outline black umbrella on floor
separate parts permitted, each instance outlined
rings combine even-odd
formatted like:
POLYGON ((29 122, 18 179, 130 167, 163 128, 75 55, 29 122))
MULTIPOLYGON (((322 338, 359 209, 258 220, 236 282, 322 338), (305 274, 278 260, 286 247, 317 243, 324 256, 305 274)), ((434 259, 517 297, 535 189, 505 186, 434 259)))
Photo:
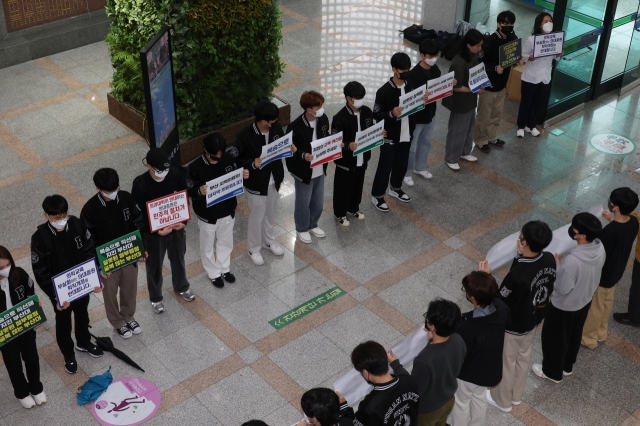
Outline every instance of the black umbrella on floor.
POLYGON ((127 355, 125 353, 114 347, 113 343, 110 337, 98 337, 90 334, 95 340, 98 347, 99 347, 104 351, 110 352, 115 356, 131 366, 143 372, 146 370, 143 369, 127 355))

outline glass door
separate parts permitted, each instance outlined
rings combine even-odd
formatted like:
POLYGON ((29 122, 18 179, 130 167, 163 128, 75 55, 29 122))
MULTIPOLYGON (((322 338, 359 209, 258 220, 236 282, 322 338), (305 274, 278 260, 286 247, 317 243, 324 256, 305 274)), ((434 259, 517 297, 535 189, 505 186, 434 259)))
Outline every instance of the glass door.
POLYGON ((636 14, 636 18, 633 23, 633 27, 629 49, 625 64, 622 85, 622 91, 629 90, 639 84, 640 84, 640 19, 638 15, 639 10, 636 14))

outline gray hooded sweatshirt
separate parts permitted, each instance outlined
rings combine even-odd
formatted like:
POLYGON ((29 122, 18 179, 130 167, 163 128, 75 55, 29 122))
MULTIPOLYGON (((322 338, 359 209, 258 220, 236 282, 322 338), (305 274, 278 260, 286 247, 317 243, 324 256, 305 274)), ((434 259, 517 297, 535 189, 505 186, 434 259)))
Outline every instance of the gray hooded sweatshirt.
POLYGON ((555 308, 565 311, 576 311, 583 308, 590 302, 599 284, 603 265, 605 261, 606 255, 603 245, 598 238, 593 242, 575 247, 566 255, 557 269, 557 274, 551 302, 555 308))

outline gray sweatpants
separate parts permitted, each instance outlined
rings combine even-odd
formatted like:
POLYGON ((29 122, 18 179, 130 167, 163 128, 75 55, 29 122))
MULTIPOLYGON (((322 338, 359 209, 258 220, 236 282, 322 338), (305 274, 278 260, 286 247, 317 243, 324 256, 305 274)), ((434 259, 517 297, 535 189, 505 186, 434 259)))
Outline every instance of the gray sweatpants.
POLYGON ((457 163, 461 156, 470 155, 472 150, 475 122, 476 111, 473 109, 466 113, 457 113, 451 112, 448 123, 448 132, 446 140, 445 155, 445 161, 450 164, 457 163))

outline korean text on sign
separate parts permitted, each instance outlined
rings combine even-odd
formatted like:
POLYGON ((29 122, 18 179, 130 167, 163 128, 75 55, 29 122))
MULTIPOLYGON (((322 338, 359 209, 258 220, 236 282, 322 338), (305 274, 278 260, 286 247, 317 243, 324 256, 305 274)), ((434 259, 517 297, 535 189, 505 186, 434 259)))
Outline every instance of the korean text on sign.
POLYGON ((62 306, 64 302, 71 302, 81 298, 94 291, 95 287, 102 287, 101 281, 99 275, 99 270, 94 257, 57 275, 52 278, 52 282, 59 305, 62 306))
POLYGON ((384 127, 384 119, 375 125, 364 130, 356 133, 355 137, 355 141, 357 145, 357 149, 353 153, 354 157, 358 155, 376 148, 380 146, 384 143, 383 133, 384 127))
POLYGON ((330 162, 337 159, 342 158, 342 151, 341 147, 344 133, 340 132, 312 142, 311 141, 311 146, 313 158, 310 166, 313 167, 330 162))
POLYGON ((400 96, 399 105, 402 109, 402 113, 396 118, 399 120, 403 118, 421 110, 425 108, 424 97, 427 89, 425 84, 410 92, 400 96))
POLYGON ((0 314, 0 347, 4 346, 8 342, 46 321, 46 317, 42 309, 39 305, 39 300, 37 294, 28 298, 0 314))
POLYGON ((115 271, 136 262, 145 256, 145 251, 140 232, 136 230, 119 238, 109 242, 101 246, 96 248, 96 251, 99 264, 104 274, 115 271))
POLYGON ((244 193, 243 184, 243 173, 244 169, 241 168, 224 175, 220 177, 207 182, 207 189, 206 198, 207 208, 215 204, 244 193))
POLYGON ((485 87, 492 86, 486 73, 484 63, 480 63, 480 64, 476 66, 469 69, 469 84, 468 86, 473 93, 476 93, 480 90, 485 87))
POLYGON ((535 35, 534 39, 533 58, 539 58, 549 56, 553 56, 562 54, 564 42, 564 31, 535 35))
POLYGON ((429 80, 428 79, 427 86, 428 99, 427 104, 428 104, 449 96, 453 95, 453 88, 454 72, 450 72, 440 77, 429 80))
POLYGON ((292 138, 292 132, 289 132, 288 134, 278 139, 277 140, 262 147, 260 169, 261 169, 270 163, 274 161, 293 156, 291 149, 293 143, 292 138))
POLYGON ((152 233, 172 225, 190 220, 191 216, 188 201, 187 191, 185 190, 173 194, 150 201, 146 203, 150 227, 152 233))

